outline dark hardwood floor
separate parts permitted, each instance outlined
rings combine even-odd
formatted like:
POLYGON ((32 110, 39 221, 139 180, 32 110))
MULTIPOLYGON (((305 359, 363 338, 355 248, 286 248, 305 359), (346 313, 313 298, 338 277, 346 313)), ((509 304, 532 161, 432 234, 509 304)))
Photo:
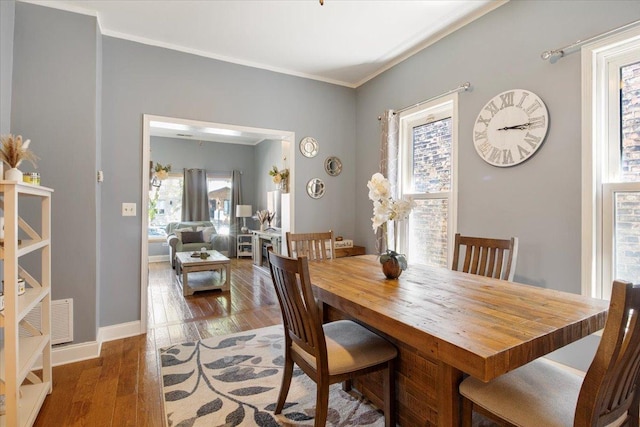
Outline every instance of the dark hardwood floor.
POLYGON ((148 322, 148 334, 104 343, 99 358, 53 368, 53 393, 47 397, 34 426, 164 426, 164 420, 158 350, 168 345, 282 323, 276 295, 273 290, 268 270, 254 267, 250 259, 232 259, 231 295, 224 295, 217 291, 204 291, 185 298, 174 271, 167 263, 149 263, 148 322))

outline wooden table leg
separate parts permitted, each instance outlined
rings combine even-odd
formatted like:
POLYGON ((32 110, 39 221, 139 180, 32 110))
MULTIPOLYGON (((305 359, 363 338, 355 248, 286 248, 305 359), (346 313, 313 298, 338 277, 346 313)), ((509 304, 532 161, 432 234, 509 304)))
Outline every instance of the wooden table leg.
POLYGON ((438 426, 443 427, 460 426, 460 422, 461 400, 458 387, 463 377, 463 373, 459 370, 439 360, 438 365, 438 376, 439 390, 440 394, 438 404, 438 426))
POLYGON ((182 278, 183 296, 188 296, 193 295, 194 291, 189 288, 188 283, 188 274, 187 269, 183 265, 182 270, 182 278))
POLYGON ((230 284, 231 272, 230 263, 226 263, 225 266, 225 282, 222 288, 221 287, 222 291, 230 291, 230 284))

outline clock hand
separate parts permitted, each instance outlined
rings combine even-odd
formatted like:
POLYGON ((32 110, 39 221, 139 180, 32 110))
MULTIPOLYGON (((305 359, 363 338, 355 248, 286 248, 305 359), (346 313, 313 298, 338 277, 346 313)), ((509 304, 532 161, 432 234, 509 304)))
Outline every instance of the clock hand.
POLYGON ((531 124, 530 122, 522 124, 517 125, 504 127, 503 128, 499 128, 496 130, 509 130, 513 129, 522 130, 528 129, 531 124))

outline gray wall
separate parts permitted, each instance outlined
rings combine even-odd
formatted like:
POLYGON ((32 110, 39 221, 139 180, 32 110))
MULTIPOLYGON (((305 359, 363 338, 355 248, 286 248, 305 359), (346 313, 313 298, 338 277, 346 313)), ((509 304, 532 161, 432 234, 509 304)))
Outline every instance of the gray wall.
MULTIPOLYGON (((282 143, 279 141, 265 141, 256 147, 255 169, 257 173, 255 182, 256 196, 253 205, 254 211, 267 209, 267 192, 276 190, 276 185, 269 174, 269 172, 275 164, 279 170, 284 169, 283 155, 282 150, 282 143)), ((257 221, 254 223, 256 228, 260 226, 257 221)))
POLYGON ((13 59, 14 22, 15 10, 15 3, 2 1, 0 3, 0 135, 10 134, 11 104, 12 93, 11 90, 13 59))
MULTIPOLYGON (((357 171, 356 184, 357 218, 370 218, 371 202, 367 199, 366 182, 378 167, 379 131, 377 117, 387 108, 401 108, 447 91, 466 81, 472 82, 472 91, 459 94, 459 158, 458 231, 464 234, 502 237, 519 236, 520 244, 515 281, 580 294, 581 196, 581 85, 580 52, 574 52, 553 63, 540 60, 540 53, 608 30, 640 18, 640 4, 636 1, 511 1, 386 72, 357 89, 357 171), (471 139, 473 124, 480 110, 491 97, 510 88, 528 89, 539 95, 548 107, 550 124, 545 142, 530 160, 511 168, 497 168, 486 163, 477 155, 471 139)), ((366 241, 369 250, 374 248, 374 238, 369 221, 357 221, 357 241, 366 241)))
MULTIPOLYGON (((95 18, 24 3, 15 3, 14 61, 11 125, 12 132, 31 139, 31 148, 39 158, 38 167, 43 185, 55 189, 52 202, 52 299, 74 298, 74 335, 76 343, 94 340, 96 335, 98 272, 96 245, 99 241, 96 172, 97 152, 99 145, 97 116, 99 93, 97 26, 95 18)), ((126 235, 112 228, 111 233, 126 239, 126 235)), ((29 172, 30 164, 24 164, 24 170, 29 172)), ((106 248, 114 253, 119 250, 106 248)), ((115 265, 109 262, 106 267, 115 265)))
MULTIPOLYGON (((580 292, 580 54, 575 52, 554 63, 539 60, 540 52, 596 34, 640 18, 638 1, 533 2, 511 1, 355 90, 97 35, 94 18, 23 3, 16 4, 14 60, 13 91, 11 130, 29 137, 38 156, 44 184, 54 187, 54 298, 75 298, 77 306, 75 323, 77 342, 95 339, 95 315, 102 327, 139 319, 141 217, 121 217, 121 202, 141 202, 142 114, 150 114, 290 131, 296 133, 296 170, 293 187, 296 192, 296 231, 333 228, 334 232, 374 249, 366 182, 379 165, 379 115, 384 109, 403 107, 471 81, 474 90, 460 95, 459 215, 458 228, 461 233, 519 237, 521 244, 516 279, 526 283, 574 292, 580 292), (484 163, 475 152, 469 135, 479 110, 489 98, 508 88, 524 88, 539 94, 547 105, 551 118, 547 140, 532 159, 513 168, 499 169, 484 163), (298 141, 309 134, 319 140, 320 152, 313 160, 302 157, 297 148, 298 141), (320 176, 327 184, 327 194, 320 200, 311 200, 304 191, 307 180, 320 176), (337 178, 324 174, 323 160, 332 154, 341 158, 345 169, 337 178), (105 171, 105 183, 95 188, 95 165, 105 171)), ((2 9, 2 39, 6 41, 5 9, 2 9)))
MULTIPOLYGON (((355 92, 350 89, 237 65, 108 37, 103 37, 103 141, 102 159, 106 179, 102 188, 104 208, 102 214, 103 243, 100 257, 103 266, 116 265, 120 268, 102 269, 103 290, 100 295, 100 305, 103 310, 100 327, 140 319, 140 238, 141 218, 123 218, 120 214, 120 203, 133 201, 141 204, 141 162, 142 114, 150 114, 254 127, 293 131, 297 136, 313 134, 329 149, 355 139, 355 92)), ((354 205, 347 206, 345 213, 337 218, 320 217, 317 210, 329 210, 331 200, 327 198, 314 205, 299 203, 295 208, 299 226, 333 227, 342 231, 353 229, 354 205)), ((321 173, 321 163, 313 166, 300 160, 300 173, 294 176, 299 189, 311 173, 321 173)))
MULTIPOLYGON (((640 3, 636 1, 511 1, 396 66, 357 89, 357 133, 356 218, 370 218, 371 204, 367 197, 366 182, 378 168, 379 131, 377 118, 386 108, 400 108, 443 93, 469 80, 473 90, 459 95, 459 158, 458 231, 464 234, 502 237, 519 236, 520 245, 515 280, 519 282, 576 293, 581 293, 581 61, 579 50, 570 52, 564 58, 551 62, 539 59, 542 51, 561 47, 640 19, 640 3), (512 88, 528 89, 541 97, 549 110, 550 124, 545 142, 534 156, 523 164, 510 168, 496 168, 484 162, 475 151, 471 137, 473 124, 480 110, 492 96, 512 88)), ((597 338, 587 338, 552 355, 558 360, 585 370, 592 358, 597 338)), ((369 220, 356 221, 356 240, 367 244, 369 251, 375 247, 369 220)))

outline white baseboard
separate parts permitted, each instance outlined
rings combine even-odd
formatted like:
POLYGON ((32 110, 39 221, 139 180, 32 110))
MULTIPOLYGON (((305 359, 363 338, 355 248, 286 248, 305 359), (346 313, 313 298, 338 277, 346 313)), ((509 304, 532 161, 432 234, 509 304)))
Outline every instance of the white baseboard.
POLYGON ((149 263, 168 262, 169 260, 169 255, 153 255, 155 256, 150 256, 148 257, 148 261, 149 263))
POLYGON ((141 323, 142 322, 138 321, 131 322, 99 328, 98 337, 98 342, 102 343, 110 341, 129 337, 139 335, 146 331, 141 331, 141 323))
MULTIPOLYGON (((99 357, 101 349, 102 343, 115 340, 139 335, 146 332, 141 330, 141 321, 131 322, 99 328, 96 341, 74 344, 56 346, 52 350, 52 366, 58 366, 99 357)), ((43 366, 40 360, 38 366, 43 366)))

